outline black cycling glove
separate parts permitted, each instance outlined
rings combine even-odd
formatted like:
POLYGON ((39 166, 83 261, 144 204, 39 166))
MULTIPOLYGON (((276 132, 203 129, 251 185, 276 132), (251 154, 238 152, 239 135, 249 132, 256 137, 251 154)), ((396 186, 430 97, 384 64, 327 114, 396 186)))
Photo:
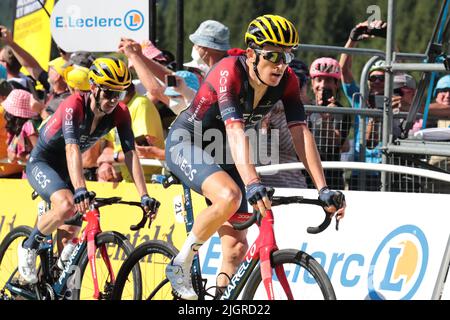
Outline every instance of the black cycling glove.
POLYGON ((322 202, 325 207, 335 206, 336 209, 340 209, 343 205, 345 201, 345 197, 343 193, 339 191, 334 191, 328 188, 329 187, 324 187, 319 191, 319 195, 318 199, 322 202))
POLYGON ((89 199, 90 197, 90 195, 86 188, 82 187, 75 190, 75 192, 73 196, 74 203, 77 204, 84 201, 85 199, 89 199))
POLYGON ((142 208, 148 207, 150 212, 154 213, 156 214, 160 205, 160 202, 146 194, 141 197, 141 204, 142 208))
POLYGON ((273 197, 274 189, 270 187, 267 187, 263 185, 259 182, 249 184, 246 188, 246 198, 248 202, 252 205, 256 204, 258 200, 262 200, 263 196, 268 196, 270 200, 273 197))

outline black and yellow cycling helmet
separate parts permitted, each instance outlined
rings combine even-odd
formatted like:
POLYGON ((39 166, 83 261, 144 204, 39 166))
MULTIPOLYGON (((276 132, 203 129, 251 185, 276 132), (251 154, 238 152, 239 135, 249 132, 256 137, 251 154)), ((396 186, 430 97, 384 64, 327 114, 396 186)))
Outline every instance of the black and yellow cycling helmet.
POLYGON ((89 75, 89 81, 94 84, 104 89, 118 91, 122 91, 126 89, 131 83, 131 76, 127 66, 126 66, 124 62, 116 58, 97 58, 92 64, 90 68, 89 75))
POLYGON ((245 35, 245 43, 250 47, 253 43, 257 46, 261 47, 265 44, 271 44, 276 46, 289 47, 297 47, 299 43, 299 35, 293 23, 283 17, 276 15, 263 15, 250 22, 245 35))

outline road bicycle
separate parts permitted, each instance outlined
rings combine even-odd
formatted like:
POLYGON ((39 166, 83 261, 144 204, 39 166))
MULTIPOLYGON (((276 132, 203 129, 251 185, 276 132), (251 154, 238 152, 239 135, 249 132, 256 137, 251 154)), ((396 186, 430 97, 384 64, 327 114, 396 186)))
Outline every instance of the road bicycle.
MULTIPOLYGON (((38 280, 37 284, 28 284, 20 276, 17 266, 17 246, 30 235, 32 228, 28 226, 20 226, 15 228, 8 233, 0 244, 0 300, 26 299, 33 300, 53 300, 66 299, 70 300, 87 299, 107 300, 111 298, 112 291, 116 278, 118 267, 112 260, 124 260, 132 252, 133 247, 127 238, 121 233, 114 231, 102 232, 100 225, 100 207, 119 204, 139 207, 143 212, 144 217, 150 215, 142 209, 140 202, 121 201, 121 197, 97 198, 94 192, 90 192, 91 203, 88 211, 84 214, 78 213, 64 223, 71 225, 81 225, 82 221, 87 221, 79 242, 74 249, 63 271, 57 265, 58 256, 56 252, 52 235, 47 236, 40 246, 37 252, 38 280), (88 262, 92 273, 85 272, 88 262), (104 262, 100 264, 100 258, 104 262)), ((141 295, 141 274, 139 268, 133 268, 127 287, 134 300, 141 295)), ((137 230, 143 227, 139 224, 129 227, 133 230, 137 230)), ((34 191, 32 197, 33 201, 38 195, 34 191)), ((48 203, 45 209, 40 208, 41 212, 49 209, 48 203)))
MULTIPOLYGON (((236 213, 230 221, 236 229, 241 230, 246 229, 256 222, 259 226, 259 234, 256 240, 249 248, 236 273, 231 278, 229 284, 223 293, 219 296, 210 292, 215 286, 207 287, 207 280, 203 279, 200 266, 199 254, 195 256, 191 272, 193 286, 200 299, 211 299, 234 300, 238 298, 243 290, 242 299, 247 300, 264 297, 271 299, 306 299, 303 290, 293 290, 298 281, 300 269, 306 272, 309 279, 308 292, 314 291, 313 295, 314 299, 336 299, 334 289, 328 276, 320 264, 312 257, 306 253, 295 249, 278 249, 273 228, 274 218, 272 210, 268 210, 266 215, 263 219, 259 214, 249 213, 236 213)), ((167 242, 156 240, 146 242, 135 248, 122 265, 119 271, 112 295, 113 300, 127 299, 130 295, 126 286, 130 280, 133 270, 139 265, 143 276, 142 290, 143 294, 142 299, 149 300, 174 299, 171 286, 165 275, 165 267, 178 252, 174 246, 167 242)), ((183 184, 183 201, 178 206, 178 211, 183 213, 187 234, 191 231, 194 222, 191 194, 190 188, 183 184)), ((309 204, 324 207, 319 199, 306 199, 300 196, 293 197, 273 197, 271 206, 278 206, 284 204, 309 204)), ((160 183, 166 188, 180 182, 174 175, 154 177, 154 181, 160 183)), ((310 233, 320 233, 330 225, 332 218, 325 211, 325 218, 319 226, 306 229, 310 233)), ((339 192, 336 201, 341 207, 343 200, 343 194, 339 192)), ((339 223, 336 219, 336 230, 339 223)))

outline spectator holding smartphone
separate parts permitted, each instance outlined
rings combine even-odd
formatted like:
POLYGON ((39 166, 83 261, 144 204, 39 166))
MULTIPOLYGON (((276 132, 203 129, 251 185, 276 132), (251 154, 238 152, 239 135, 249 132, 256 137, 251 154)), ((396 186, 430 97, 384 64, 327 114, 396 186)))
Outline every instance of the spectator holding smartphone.
MULTIPOLYGON (((403 112, 409 112, 416 92, 416 80, 410 74, 404 73, 398 73, 394 75, 393 87, 392 108, 394 113, 403 112)), ((407 119, 395 118, 393 124, 393 135, 394 139, 400 137, 401 131, 402 122, 407 119)), ((417 119, 414 124, 412 130, 414 132, 421 129, 423 123, 422 119, 417 119)), ((436 122, 428 120, 428 124, 432 126, 436 124, 434 123, 436 122)))
POLYGON ((178 71, 173 75, 168 75, 166 83, 167 87, 163 94, 169 99, 168 105, 171 110, 177 115, 183 110, 190 104, 199 88, 200 83, 197 77, 194 73, 187 71, 178 71))
MULTIPOLYGON (((351 126, 351 117, 347 115, 324 113, 312 113, 308 119, 310 129, 314 135, 316 142, 322 161, 340 161, 341 153, 348 151, 350 145, 346 142, 351 126)), ((310 66, 311 88, 314 94, 317 105, 321 106, 344 108, 338 101, 338 93, 340 85, 341 73, 341 68, 338 61, 332 58, 327 57, 323 57, 315 60, 310 66)), ((345 189, 343 170, 337 169, 328 169, 324 170, 325 176, 331 188, 341 190, 345 189)))
MULTIPOLYGON (((360 132, 359 123, 361 117, 355 116, 355 141, 354 146, 355 161, 359 161, 360 157, 360 135, 364 134, 366 140, 365 161, 371 163, 381 163, 382 157, 380 140, 381 132, 381 124, 380 119, 368 118, 366 120, 367 125, 365 134, 360 132)), ((387 25, 387 23, 380 20, 375 20, 370 23, 365 21, 355 26, 351 31, 347 42, 344 48, 353 48, 357 46, 359 42, 379 36, 384 36, 387 25)), ((340 57, 340 65, 342 69, 341 77, 343 90, 345 95, 350 103, 353 103, 353 95, 360 93, 360 89, 354 79, 352 71, 352 56, 345 53, 340 57)), ((384 81, 385 77, 384 66, 384 61, 379 60, 370 68, 368 81, 369 97, 374 96, 370 101, 369 108, 375 108, 375 95, 384 95, 384 81)), ((369 171, 367 175, 366 191, 376 191, 380 190, 381 184, 380 176, 378 172, 369 171)), ((359 189, 359 171, 353 171, 350 186, 351 191, 359 189)), ((357 109, 361 108, 360 99, 356 98, 352 107, 357 109)))

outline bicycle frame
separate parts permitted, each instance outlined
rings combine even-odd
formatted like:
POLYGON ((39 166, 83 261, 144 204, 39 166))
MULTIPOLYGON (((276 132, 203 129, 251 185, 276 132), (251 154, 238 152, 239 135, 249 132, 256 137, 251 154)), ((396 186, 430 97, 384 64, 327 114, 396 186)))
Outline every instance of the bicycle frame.
MULTIPOLYGON (((75 279, 75 286, 81 286, 81 275, 77 274, 79 271, 77 266, 85 249, 87 248, 89 262, 94 285, 94 298, 99 300, 100 296, 96 266, 95 254, 97 247, 95 241, 96 235, 102 232, 100 225, 100 211, 91 204, 90 210, 85 214, 78 217, 88 223, 83 231, 79 242, 71 255, 67 264, 59 277, 55 282, 51 275, 51 271, 54 266, 53 255, 53 241, 51 235, 46 237, 44 241, 40 246, 38 253, 41 258, 41 267, 46 283, 50 284, 53 294, 60 299, 67 295, 68 291, 68 282, 73 275, 79 277, 75 279)), ((7 286, 10 291, 30 299, 38 299, 37 293, 26 291, 22 288, 17 287, 11 283, 14 273, 13 273, 8 281, 7 286)), ((100 248, 101 255, 107 267, 112 284, 115 282, 115 277, 111 263, 104 244, 100 248)))
MULTIPOLYGON (((258 237, 248 249, 245 257, 239 266, 236 273, 232 278, 220 300, 233 300, 237 299, 245 285, 247 280, 259 261, 261 261, 261 273, 263 282, 269 299, 275 300, 272 283, 272 269, 270 259, 272 252, 278 250, 273 228, 274 222, 274 218, 272 210, 268 210, 259 227, 260 231, 258 237)), ((186 185, 182 184, 184 193, 185 217, 185 222, 187 234, 191 231, 194 222, 191 193, 190 189, 186 185)), ((203 299, 204 293, 201 283, 201 270, 200 266, 199 255, 195 254, 192 270, 195 280, 194 285, 203 299)), ((285 274, 283 266, 278 266, 275 271, 278 278, 288 298, 293 300, 293 296, 285 274)), ((239 213, 234 216, 249 215, 253 213, 239 213)))

